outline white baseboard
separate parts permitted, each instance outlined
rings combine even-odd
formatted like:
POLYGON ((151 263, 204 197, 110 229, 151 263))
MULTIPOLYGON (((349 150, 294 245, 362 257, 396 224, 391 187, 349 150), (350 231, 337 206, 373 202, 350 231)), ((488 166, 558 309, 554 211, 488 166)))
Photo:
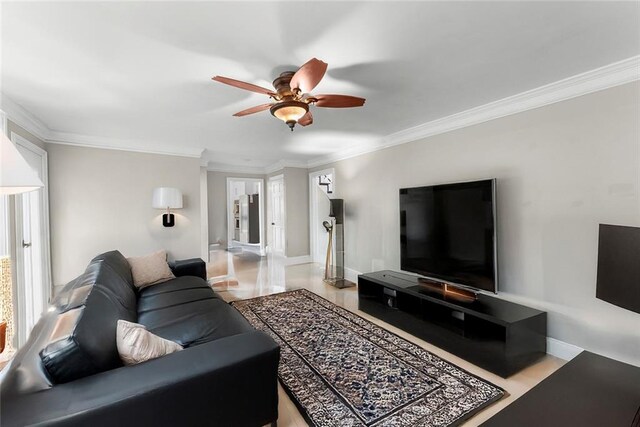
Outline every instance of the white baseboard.
POLYGON ((345 267, 344 271, 345 279, 357 284, 358 279, 358 275, 362 274, 362 273, 356 270, 345 267))
POLYGON ((564 360, 569 361, 585 350, 579 347, 551 337, 547 337, 547 354, 557 357, 564 360))
POLYGON ((285 257, 284 260, 284 264, 287 265, 294 265, 310 263, 312 262, 310 255, 302 255, 304 256, 290 257, 285 257))

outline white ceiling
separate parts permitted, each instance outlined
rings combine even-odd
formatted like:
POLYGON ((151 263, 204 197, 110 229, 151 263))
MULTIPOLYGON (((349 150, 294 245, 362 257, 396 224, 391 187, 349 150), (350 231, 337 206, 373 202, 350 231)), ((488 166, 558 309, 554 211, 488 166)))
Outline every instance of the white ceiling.
POLYGON ((2 3, 2 92, 54 131, 58 138, 142 150, 194 153, 205 148, 204 158, 212 163, 260 168, 283 159, 303 162, 344 149, 378 141, 386 135, 640 54, 639 2, 317 2, 302 3, 286 2, 232 3, 140 2, 118 3, 2 3), (368 98, 363 109, 313 109, 315 124, 291 133, 285 125, 266 112, 242 118, 231 117, 234 112, 269 101, 266 97, 210 81, 217 74, 271 87, 271 82, 281 71, 294 69, 314 56, 330 64, 327 75, 314 92, 346 94, 368 98))

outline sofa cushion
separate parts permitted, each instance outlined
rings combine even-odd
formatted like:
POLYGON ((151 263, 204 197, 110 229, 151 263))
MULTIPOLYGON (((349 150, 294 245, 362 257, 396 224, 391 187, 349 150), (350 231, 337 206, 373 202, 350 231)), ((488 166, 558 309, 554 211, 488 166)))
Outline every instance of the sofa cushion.
POLYGON ((50 388, 52 384, 49 373, 45 369, 41 357, 41 352, 48 346, 66 337, 65 333, 70 333, 73 325, 77 322, 81 310, 73 310, 83 307, 96 281, 96 274, 82 274, 65 285, 53 300, 51 309, 44 313, 30 332, 28 340, 16 353, 11 362, 2 372, 2 393, 25 393, 38 391, 50 388))
POLYGON ((56 325, 58 324, 57 319, 60 313, 47 311, 43 314, 32 330, 27 341, 16 353, 9 364, 0 373, 0 396, 7 396, 15 394, 28 393, 44 390, 51 387, 52 383, 42 364, 39 352, 51 342, 50 337, 56 325))
POLYGON ((91 262, 102 260, 112 268, 123 279, 133 287, 133 279, 131 269, 129 264, 125 257, 117 250, 113 250, 99 255, 93 258, 91 262))
POLYGON ((136 312, 137 299, 136 292, 129 269, 129 264, 119 251, 111 251, 95 257, 87 267, 84 273, 64 286, 53 301, 52 305, 59 311, 65 311, 83 305, 90 292, 91 287, 95 284, 103 288, 105 292, 112 294, 120 303, 124 307, 132 313, 136 312))
POLYGON ((129 265, 119 252, 113 251, 94 258, 83 275, 66 286, 54 305, 61 311, 70 310, 81 310, 79 316, 67 319, 65 332, 54 339, 40 351, 41 360, 52 381, 56 383, 63 383, 117 367, 122 366, 116 346, 116 326, 119 319, 133 322, 137 322, 137 297, 131 279, 125 268, 129 265))
POLYGON ((85 272, 86 280, 94 285, 110 296, 113 300, 119 304, 121 310, 127 311, 129 315, 135 317, 137 310, 137 293, 134 286, 123 279, 111 265, 102 260, 95 260, 90 263, 85 272))
POLYGON ((130 265, 134 283, 135 286, 140 289, 170 280, 175 277, 167 262, 167 255, 165 251, 161 250, 148 255, 136 257, 131 257, 127 259, 130 265))
POLYGON ((159 336, 178 343, 184 347, 192 346, 224 337, 255 330, 244 318, 240 313, 217 296, 208 286, 204 280, 191 276, 185 276, 148 288, 141 290, 139 300, 138 323, 146 326, 149 331, 159 336))
POLYGON ((191 276, 184 276, 141 290, 138 303, 138 315, 151 311, 156 310, 174 305, 179 305, 196 301, 217 298, 218 297, 212 290, 204 280, 191 276))
POLYGON ((119 354, 125 365, 132 365, 148 361, 183 349, 176 343, 153 334, 147 330, 145 326, 135 323, 122 320, 118 320, 117 327, 117 346, 119 354))
POLYGON ((154 286, 142 289, 139 293, 139 298, 142 299, 151 296, 174 292, 175 291, 183 291, 189 289, 205 289, 211 291, 214 297, 218 297, 211 289, 207 282, 197 277, 191 276, 182 276, 184 277, 179 277, 154 286))

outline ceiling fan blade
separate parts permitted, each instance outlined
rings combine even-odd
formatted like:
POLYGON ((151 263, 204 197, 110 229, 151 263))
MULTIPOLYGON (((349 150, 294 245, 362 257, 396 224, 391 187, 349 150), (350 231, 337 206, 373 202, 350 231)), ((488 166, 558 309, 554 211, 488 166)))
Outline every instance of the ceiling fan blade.
POLYGON ((240 117, 260 112, 268 109, 274 104, 268 103, 270 104, 264 104, 252 107, 241 111, 234 114, 233 116, 240 117))
POLYGON ((290 87, 293 89, 299 89, 303 93, 307 93, 312 91, 322 79, 327 69, 327 63, 317 59, 313 58, 303 65, 299 69, 292 77, 290 83, 290 87))
POLYGON ((253 84, 221 76, 214 76, 212 80, 236 87, 246 90, 255 92, 271 96, 277 95, 273 91, 253 84))
POLYGON ((313 117, 311 111, 308 111, 304 116, 297 121, 298 124, 302 126, 307 126, 312 124, 313 122, 313 117))
POLYGON ((315 106, 319 107, 334 108, 342 108, 359 107, 364 105, 366 99, 357 97, 344 95, 336 95, 331 94, 327 95, 314 95, 313 97, 317 99, 315 106))

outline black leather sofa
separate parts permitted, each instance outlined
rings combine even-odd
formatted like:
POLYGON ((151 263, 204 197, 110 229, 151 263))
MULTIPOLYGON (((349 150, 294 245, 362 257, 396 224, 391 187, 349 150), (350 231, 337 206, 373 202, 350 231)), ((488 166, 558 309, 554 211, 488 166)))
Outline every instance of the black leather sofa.
POLYGON ((260 426, 277 421, 278 393, 277 389, 278 345, 264 333, 257 331, 232 307, 219 298, 206 282, 204 262, 198 259, 177 262, 171 266, 176 278, 138 291, 133 285, 129 264, 119 252, 113 251, 94 257, 84 274, 65 286, 31 332, 29 339, 0 375, 0 424, 4 427, 34 425, 61 426, 260 426), (143 324, 153 333, 181 344, 184 350, 133 366, 123 366, 118 355, 116 343, 116 325, 119 318, 143 324))

